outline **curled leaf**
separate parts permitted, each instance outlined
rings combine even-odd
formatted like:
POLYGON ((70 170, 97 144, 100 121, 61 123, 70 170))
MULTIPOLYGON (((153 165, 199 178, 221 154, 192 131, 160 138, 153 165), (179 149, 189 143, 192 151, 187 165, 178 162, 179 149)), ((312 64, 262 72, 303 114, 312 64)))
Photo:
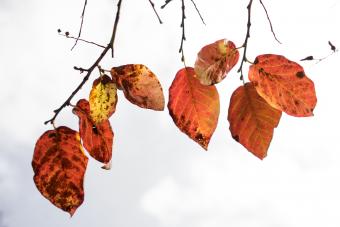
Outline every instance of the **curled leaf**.
POLYGON ((199 144, 200 144, 206 151, 212 135, 216 128, 219 115, 219 96, 215 86, 207 86, 203 85, 194 77, 195 73, 193 68, 187 67, 178 71, 174 80, 169 90, 169 101, 168 106, 169 112, 173 120, 179 129, 199 144))
POLYGON ((282 112, 272 107, 260 96, 259 96, 252 83, 247 83, 243 86, 241 86, 234 91, 231 97, 228 113, 228 120, 230 124, 230 130, 233 138, 242 145, 249 151, 259 158, 262 159, 266 157, 268 148, 273 136, 274 128, 278 126, 282 113, 282 112))
POLYGON ((33 156, 32 165, 34 173, 34 182, 41 194, 57 207, 67 212, 72 216, 76 210, 82 203, 84 199, 83 181, 88 159, 85 155, 81 146, 79 133, 65 126, 62 126, 54 130, 47 131, 40 137, 36 143, 33 156))
POLYGON ((231 69, 235 66, 238 61, 239 57, 239 53, 235 46, 234 42, 224 39, 222 39, 203 47, 198 54, 197 59, 195 63, 195 70, 196 76, 202 84, 207 85, 212 85, 218 83, 223 80, 231 69))
POLYGON ((90 112, 91 117, 96 124, 100 124, 103 120, 107 120, 116 110, 117 98, 117 89, 116 85, 109 76, 105 75, 100 77, 93 82, 93 85, 89 96, 90 112))
POLYGON ((164 110, 164 97, 162 88, 157 78, 153 72, 144 65, 140 64, 129 64, 127 65, 123 65, 118 67, 114 67, 111 69, 111 73, 113 80, 117 82, 118 88, 123 90, 125 97, 132 103, 140 107, 160 111, 164 110))
POLYGON ((307 77, 302 66, 294 62, 287 59, 284 56, 269 54, 257 56, 254 63, 254 64, 249 67, 249 80, 252 81, 259 95, 267 101, 269 105, 290 115, 298 117, 303 117, 312 116, 317 100, 313 81, 307 77))
POLYGON ((106 164, 109 163, 112 157, 112 148, 114 135, 110 124, 109 120, 103 120, 101 123, 97 124, 91 119, 90 113, 90 109, 88 101, 84 99, 82 99, 77 102, 77 105, 73 109, 73 113, 79 117, 79 128, 80 136, 83 142, 84 147, 89 153, 92 157, 98 161, 106 164))

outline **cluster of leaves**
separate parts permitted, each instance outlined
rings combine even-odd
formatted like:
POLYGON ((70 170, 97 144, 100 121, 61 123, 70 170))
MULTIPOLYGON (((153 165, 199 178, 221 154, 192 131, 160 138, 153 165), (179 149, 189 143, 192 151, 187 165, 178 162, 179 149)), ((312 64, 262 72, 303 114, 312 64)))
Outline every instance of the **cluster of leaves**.
POLYGON ((109 169, 112 155, 112 150, 114 135, 109 119, 115 111, 118 98, 117 93, 117 89, 122 90, 126 98, 132 103, 140 107, 160 111, 164 109, 164 97, 162 88, 156 76, 146 66, 138 64, 130 65, 132 64, 111 68, 111 77, 103 73, 94 81, 89 96, 89 101, 81 98, 73 108, 73 113, 79 117, 79 132, 65 126, 61 126, 52 130, 47 131, 40 137, 36 143, 32 164, 34 172, 34 181, 39 191, 56 206, 73 215, 75 211, 82 203, 84 198, 83 181, 88 160, 87 156, 85 155, 83 147, 87 150, 91 157, 104 164, 103 169, 109 169))
MULTIPOLYGON (((313 82, 307 77, 302 66, 280 55, 266 54, 257 56, 253 62, 249 62, 246 57, 247 44, 250 28, 250 13, 252 0, 249 1, 248 8, 248 18, 246 39, 241 47, 237 48, 233 42, 226 39, 222 39, 203 47, 198 53, 194 67, 185 67, 178 71, 169 89, 169 96, 168 105, 169 113, 177 127, 203 148, 207 150, 211 138, 217 126, 220 110, 220 103, 218 91, 215 85, 222 81, 240 60, 239 49, 244 48, 239 70, 243 84, 234 91, 230 99, 228 114, 231 136, 259 159, 265 158, 275 129, 278 125, 283 111, 289 115, 297 117, 311 117, 317 101, 313 82), (248 74, 249 83, 245 81, 242 70, 244 61, 250 63, 248 74)), ((84 200, 83 182, 88 160, 83 148, 85 148, 91 157, 104 164, 103 169, 110 169, 114 136, 109 119, 115 112, 118 99, 117 91, 121 90, 127 100, 140 107, 160 111, 164 110, 165 101, 162 87, 155 74, 143 64, 132 64, 114 67, 110 71, 110 76, 98 65, 109 50, 113 50, 113 45, 118 23, 121 1, 117 4, 118 9, 111 39, 99 57, 90 68, 86 69, 75 67, 76 70, 87 73, 82 82, 71 95, 55 112, 55 116, 45 123, 51 123, 55 129, 46 131, 36 142, 32 163, 34 174, 34 181, 41 194, 58 207, 72 215, 84 200), (70 101, 88 79, 90 75, 97 66, 101 75, 94 81, 88 99, 81 99, 73 106, 73 113, 79 117, 79 130, 77 131, 65 126, 55 127, 54 122, 55 118, 64 107, 71 105, 70 101)), ((180 51, 184 62, 183 43, 185 39, 184 30, 185 8, 182 0, 182 37, 180 51)), ((302 60, 314 60, 313 56, 302 60)), ((337 49, 330 43, 333 52, 337 49)), ((80 31, 76 41, 80 40, 80 31)), ((82 18, 86 6, 85 2, 82 18)), ((171 1, 167 1, 163 7, 171 1)), ((149 1, 154 8, 153 2, 149 1)), ((68 33, 64 34, 69 37, 68 33)))
MULTIPOLYGON (((255 61, 249 68, 249 73, 248 77, 250 81, 237 88, 231 96, 228 114, 228 120, 230 124, 230 131, 233 138, 260 159, 266 157, 268 148, 273 136, 273 130, 277 127, 283 111, 291 116, 302 117, 312 116, 317 101, 313 82, 308 78, 300 65, 279 55, 265 54, 256 57, 255 61)), ((223 80, 231 69, 236 65, 239 59, 239 52, 232 41, 221 39, 202 48, 198 55, 194 68, 187 67, 179 71, 169 90, 170 97, 168 106, 170 114, 179 129, 206 149, 218 123, 220 108, 219 95, 215 85, 223 80)))

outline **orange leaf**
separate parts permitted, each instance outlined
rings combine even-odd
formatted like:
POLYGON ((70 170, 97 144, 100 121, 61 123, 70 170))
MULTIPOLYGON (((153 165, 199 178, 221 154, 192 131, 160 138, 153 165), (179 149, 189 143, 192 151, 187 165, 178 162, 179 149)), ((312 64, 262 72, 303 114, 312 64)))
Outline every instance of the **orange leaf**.
POLYGON ((273 107, 293 116, 300 117, 312 116, 317 100, 313 81, 308 78, 305 74, 303 67, 298 64, 287 59, 283 56, 277 55, 267 54, 265 55, 261 55, 256 58, 254 64, 250 66, 249 73, 249 80, 253 82, 258 93, 262 97, 273 107))
POLYGON ((282 112, 270 106, 263 98, 259 96, 252 83, 247 83, 235 90, 231 97, 228 115, 228 120, 230 123, 230 130, 233 138, 244 146, 249 151, 259 158, 262 159, 266 157, 268 148, 272 139, 274 128, 278 126, 282 113, 282 112))
POLYGON ((129 64, 124 66, 115 67, 111 69, 111 73, 112 77, 117 83, 118 88, 123 90, 125 96, 130 102, 143 108, 151 109, 155 110, 160 111, 164 110, 164 97, 162 88, 157 78, 153 72, 145 66, 141 64, 129 64))
POLYGON ((72 216, 76 210, 82 203, 84 199, 83 181, 88 159, 85 155, 81 146, 79 133, 65 126, 62 126, 54 130, 47 131, 40 137, 36 143, 33 156, 32 165, 34 173, 34 181, 41 194, 57 207, 67 212, 72 216))
POLYGON ((94 123, 90 116, 90 109, 88 101, 82 98, 73 109, 73 113, 79 117, 79 128, 80 134, 83 144, 85 148, 93 158, 103 163, 109 163, 111 159, 112 155, 112 147, 114 134, 111 128, 109 120, 104 120, 99 124, 94 123))
POLYGON ((224 79, 229 71, 235 66, 238 61, 239 57, 239 51, 235 48, 235 44, 231 41, 224 39, 222 39, 217 41, 202 48, 198 54, 197 59, 195 63, 195 72, 197 77, 203 85, 210 85, 218 83, 224 79))
POLYGON ((109 76, 105 75, 100 77, 94 81, 90 94, 89 99, 90 109, 90 113, 91 117, 96 124, 100 124, 103 120, 107 120, 116 110, 117 98, 117 89, 116 85, 109 76))
POLYGON ((171 116, 178 128, 192 139, 198 143, 199 143, 206 151, 211 137, 216 128, 219 115, 219 96, 215 86, 207 86, 203 85, 194 77, 195 73, 193 68, 187 67, 178 71, 174 80, 169 90, 169 99, 168 108, 171 116))

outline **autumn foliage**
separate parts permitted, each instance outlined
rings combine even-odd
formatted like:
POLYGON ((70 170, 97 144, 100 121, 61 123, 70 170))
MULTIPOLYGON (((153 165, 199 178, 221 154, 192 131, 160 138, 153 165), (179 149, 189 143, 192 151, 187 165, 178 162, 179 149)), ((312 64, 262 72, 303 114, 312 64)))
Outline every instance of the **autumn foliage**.
MULTIPOLYGON (((250 23, 249 22, 246 40, 242 46, 238 47, 231 40, 221 39, 203 47, 198 52, 193 68, 186 65, 176 73, 175 77, 169 89, 169 97, 167 106, 171 117, 178 129, 206 150, 218 124, 220 111, 220 103, 226 103, 224 96, 221 101, 216 85, 230 77, 239 75, 232 71, 239 62, 242 84, 233 93, 230 99, 227 119, 220 119, 224 125, 229 121, 230 136, 259 159, 266 158, 275 129, 279 124, 283 112, 290 116, 301 117, 312 117, 317 100, 313 81, 306 74, 302 66, 280 55, 272 54, 258 55, 252 63, 245 56, 249 34, 250 23), (243 77, 242 68, 244 62, 249 63, 248 81, 243 77), (240 58, 239 49, 244 48, 244 56, 240 58)), ((88 159, 84 149, 94 159, 104 164, 103 169, 109 169, 114 147, 114 130, 111 126, 110 119, 116 110, 118 99, 124 97, 130 102, 138 107, 163 112, 165 104, 163 89, 156 75, 146 66, 142 64, 129 64, 113 67, 109 70, 103 70, 98 64, 105 54, 113 47, 109 44, 93 66, 86 70, 78 68, 81 72, 87 71, 87 75, 76 91, 81 88, 95 67, 99 67, 100 75, 93 82, 91 90, 87 99, 80 99, 74 106, 70 102, 74 93, 70 97, 60 108, 55 111, 56 115, 48 122, 52 123, 54 129, 46 131, 38 140, 35 146, 32 163, 34 174, 34 181, 41 194, 59 208, 73 215, 84 199, 83 181, 88 159), (73 112, 79 119, 79 128, 75 131, 65 126, 55 127, 54 120, 61 109, 68 105, 72 106, 73 112), (120 89, 125 96, 119 94, 120 89), (110 71, 110 75, 105 74, 110 71)), ((227 110, 222 104, 222 111, 227 110)), ((182 43, 182 38, 181 50, 183 55, 182 43)))

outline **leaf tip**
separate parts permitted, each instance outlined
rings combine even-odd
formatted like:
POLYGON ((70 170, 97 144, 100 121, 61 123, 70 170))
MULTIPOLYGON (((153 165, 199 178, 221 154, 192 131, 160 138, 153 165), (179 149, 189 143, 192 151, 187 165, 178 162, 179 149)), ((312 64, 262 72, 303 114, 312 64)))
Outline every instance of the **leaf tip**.
POLYGON ((101 168, 105 170, 111 170, 112 166, 112 164, 111 159, 108 163, 104 164, 101 168))

